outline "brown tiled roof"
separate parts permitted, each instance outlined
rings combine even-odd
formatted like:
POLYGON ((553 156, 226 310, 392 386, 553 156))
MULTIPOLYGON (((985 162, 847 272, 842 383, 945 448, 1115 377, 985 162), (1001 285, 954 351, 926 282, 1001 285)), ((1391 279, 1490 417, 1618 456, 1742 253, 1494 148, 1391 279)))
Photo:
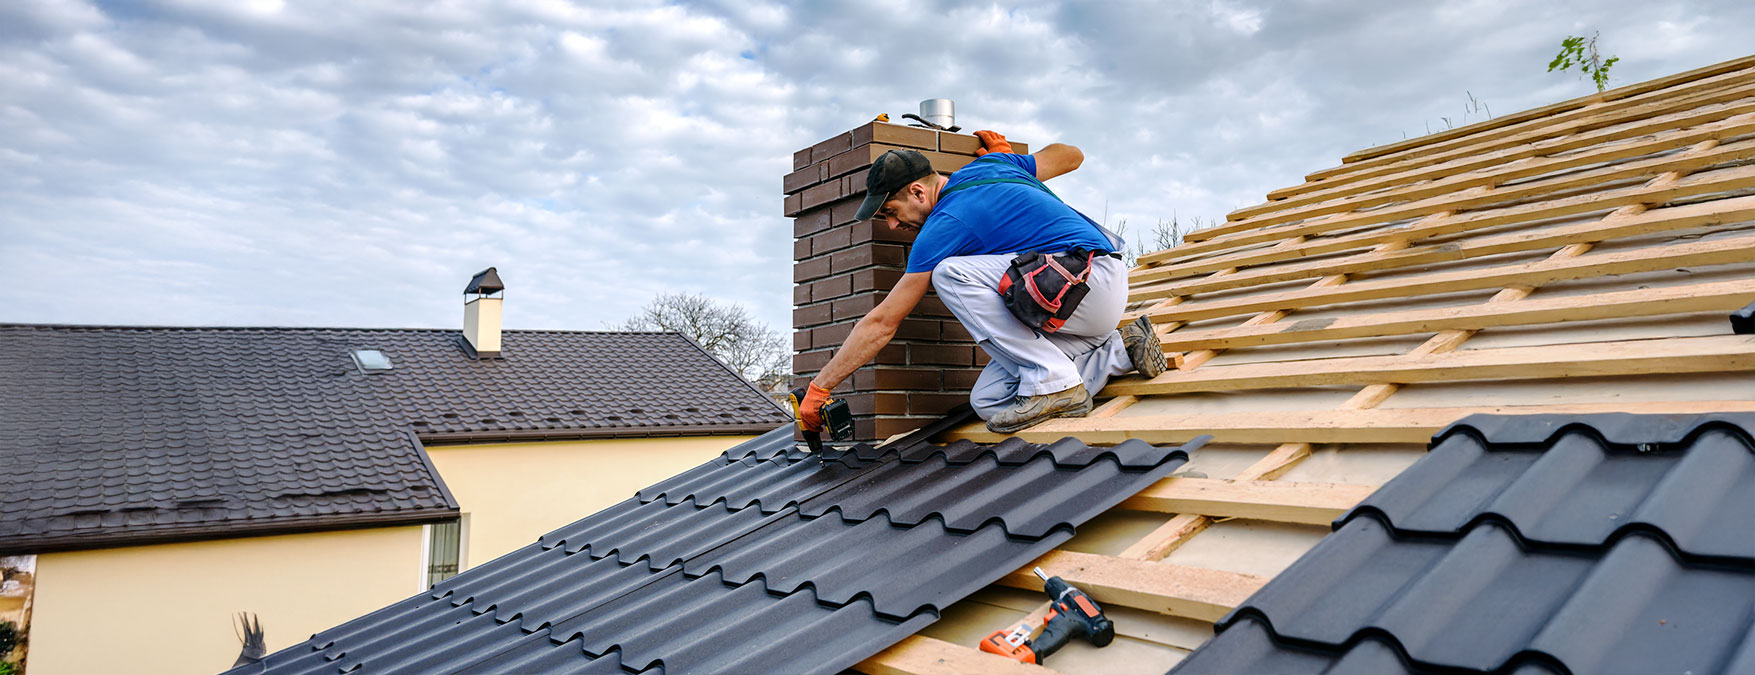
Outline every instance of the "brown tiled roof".
POLYGON ((673 333, 506 331, 501 359, 474 360, 460 347, 456 331, 292 328, 152 328, 0 324, 0 495, 0 554, 429 520, 455 513, 456 507, 420 444, 496 440, 759 433, 789 422, 789 415, 686 338, 673 333), (349 354, 354 349, 379 349, 395 366, 389 371, 362 373, 349 354))

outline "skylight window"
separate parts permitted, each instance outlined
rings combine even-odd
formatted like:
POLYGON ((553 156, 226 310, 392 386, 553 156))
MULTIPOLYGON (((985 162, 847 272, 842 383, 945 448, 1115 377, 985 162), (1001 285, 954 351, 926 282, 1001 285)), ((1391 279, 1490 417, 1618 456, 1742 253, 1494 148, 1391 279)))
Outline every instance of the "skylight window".
POLYGON ((388 357, 379 350, 371 349, 358 349, 351 352, 354 361, 360 370, 368 373, 389 370, 393 367, 388 357))

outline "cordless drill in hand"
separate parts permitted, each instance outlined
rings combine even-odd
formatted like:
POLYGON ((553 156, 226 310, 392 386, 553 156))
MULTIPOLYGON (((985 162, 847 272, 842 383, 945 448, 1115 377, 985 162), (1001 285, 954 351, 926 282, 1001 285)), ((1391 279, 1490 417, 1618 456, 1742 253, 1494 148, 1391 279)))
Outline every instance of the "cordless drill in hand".
MULTIPOLYGON (((828 399, 820 408, 819 417, 822 421, 824 430, 828 432, 831 441, 839 441, 851 438, 853 434, 853 417, 848 404, 842 399, 828 399)), ((805 429, 803 421, 802 403, 806 398, 807 388, 797 388, 790 392, 795 419, 799 420, 798 426, 810 450, 822 460, 824 447, 821 432, 805 429)))
POLYGON ((1045 591, 1051 600, 1051 605, 1043 620, 1041 635, 1034 640, 1029 639, 1035 628, 1027 620, 1012 628, 995 631, 980 643, 980 650, 1024 662, 1040 664, 1050 655, 1057 651, 1075 637, 1082 637, 1096 647, 1102 647, 1111 643, 1114 637, 1114 626, 1099 606, 1084 593, 1058 577, 1048 577, 1040 567, 1035 567, 1034 573, 1045 582, 1045 591))

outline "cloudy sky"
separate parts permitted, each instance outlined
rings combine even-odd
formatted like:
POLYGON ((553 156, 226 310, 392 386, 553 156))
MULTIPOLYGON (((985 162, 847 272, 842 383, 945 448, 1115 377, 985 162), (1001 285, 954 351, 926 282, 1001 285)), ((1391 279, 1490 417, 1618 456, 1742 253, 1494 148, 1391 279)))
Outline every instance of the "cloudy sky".
POLYGON ((1599 31, 1604 54, 1620 56, 1611 85, 1631 83, 1751 54, 1755 7, 1749 0, 1534 2, 1024 2, 997 4, 916 2, 569 2, 562 0, 391 3, 348 0, 0 0, 0 257, 8 280, 0 321, 97 324, 457 327, 463 287, 471 273, 495 264, 506 281, 508 328, 602 329, 664 291, 701 293, 743 305, 776 328, 790 324, 790 223, 781 216, 781 183, 793 152, 886 112, 898 117, 926 98, 954 98, 963 127, 992 128, 1035 145, 1061 140, 1084 148, 1085 167, 1056 181, 1057 191, 1091 215, 1138 229, 1162 219, 1215 219, 1365 147, 1585 94, 1593 87, 1575 76, 1544 72, 1564 36, 1599 31))

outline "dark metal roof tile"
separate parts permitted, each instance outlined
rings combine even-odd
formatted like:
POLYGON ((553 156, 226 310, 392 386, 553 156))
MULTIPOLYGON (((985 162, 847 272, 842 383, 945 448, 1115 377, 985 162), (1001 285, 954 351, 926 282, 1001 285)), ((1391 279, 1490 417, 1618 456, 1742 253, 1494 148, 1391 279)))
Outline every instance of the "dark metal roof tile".
POLYGON ((112 518, 112 523, 78 530, 48 514, 49 506, 66 508, 82 497, 98 507, 117 507, 130 486, 166 497, 195 484, 229 488, 251 505, 224 512, 201 512, 164 521, 167 527, 205 526, 215 536, 260 525, 239 519, 297 518, 313 513, 408 513, 418 519, 448 505, 407 431, 458 438, 495 430, 645 432, 641 427, 746 433, 789 425, 789 416, 690 342, 674 334, 580 333, 507 330, 505 360, 481 362, 462 355, 449 330, 389 330, 76 327, 0 324, 0 339, 33 357, 0 360, 0 424, 18 430, 0 435, 0 457, 9 469, 0 521, 18 524, 0 537, 0 552, 32 552, 114 543, 125 531, 132 542, 151 540, 157 527, 133 528, 112 518), (312 477, 328 488, 387 487, 379 494, 322 500, 278 500, 271 495, 310 491, 312 477), (347 353, 358 346, 381 349, 398 363, 394 371, 368 376, 354 369, 347 353), (56 476, 84 476, 83 491, 55 483, 56 476), (645 414, 622 413, 639 405, 654 408, 645 414), (223 458, 231 473, 211 471, 223 458), (686 381, 686 392, 662 385, 686 381))
MULTIPOLYGON (((1187 461, 1179 448, 1154 448, 1155 457, 1132 449, 1151 470, 1123 470, 1117 455, 1061 443, 1057 449, 1014 443, 999 453, 980 448, 966 464, 948 465, 945 454, 919 448, 919 439, 878 450, 857 447, 828 462, 790 448, 791 440, 774 433, 543 537, 540 541, 449 579, 426 593, 324 633, 292 651, 315 647, 356 657, 365 669, 402 668, 422 654, 444 653, 443 666, 493 672, 516 652, 526 662, 535 655, 506 648, 504 640, 461 625, 489 627, 479 620, 429 625, 427 614, 477 613, 536 635, 547 628, 553 649, 580 649, 586 657, 617 655, 627 670, 663 667, 666 672, 838 672, 937 619, 939 610, 1070 538, 1076 524, 1148 486, 1187 461), (762 641, 751 641, 750 625, 761 625, 762 641), (1064 458, 1090 458, 1083 466, 1061 464, 1064 458), (932 496, 911 500, 910 489, 932 496), (423 645, 383 649, 377 645, 423 645)), ((538 650, 533 641, 517 649, 538 650)))
POLYGON ((1337 522, 1337 530, 1217 624, 1220 634, 1173 671, 1193 673, 1287 666, 1318 672, 1347 672, 1369 641, 1378 641, 1402 663, 1393 667, 1374 659, 1370 670, 1573 671, 1578 672, 1732 672, 1755 660, 1755 566, 1749 524, 1755 521, 1755 463, 1750 431, 1717 414, 1688 421, 1664 415, 1643 426, 1637 417, 1617 415, 1506 421, 1476 417, 1439 435, 1431 453, 1337 522))

